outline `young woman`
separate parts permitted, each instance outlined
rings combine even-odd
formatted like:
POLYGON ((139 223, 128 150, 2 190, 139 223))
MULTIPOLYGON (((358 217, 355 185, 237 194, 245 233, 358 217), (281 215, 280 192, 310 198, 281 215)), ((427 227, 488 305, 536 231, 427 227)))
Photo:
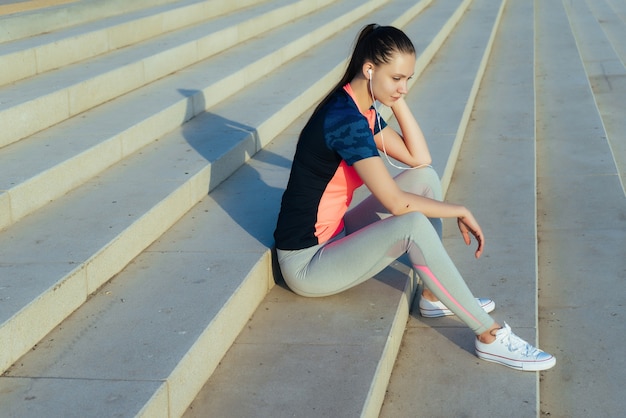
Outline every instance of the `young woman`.
POLYGON ((369 24, 358 36, 350 62, 342 79, 318 105, 300 135, 274 235, 281 272, 288 286, 300 296, 317 297, 339 293, 369 279, 405 253, 425 286, 419 304, 421 314, 430 317, 457 315, 476 333, 476 353, 481 358, 521 370, 545 370, 555 365, 555 358, 517 337, 506 324, 498 325, 488 314, 496 306, 490 299, 475 299, 441 243, 441 218, 455 218, 465 242, 469 246, 472 234, 478 242, 475 257, 479 258, 486 243, 481 228, 470 211, 462 205, 443 203, 439 177, 430 166, 431 156, 420 128, 404 99, 408 81, 413 74, 416 56, 413 44, 402 31, 393 27, 369 24), (400 128, 401 134, 387 126, 377 112, 376 101, 391 108, 400 128), (394 178, 388 172, 379 150, 410 167, 394 178), (372 195, 347 212, 354 190, 364 183, 372 195))

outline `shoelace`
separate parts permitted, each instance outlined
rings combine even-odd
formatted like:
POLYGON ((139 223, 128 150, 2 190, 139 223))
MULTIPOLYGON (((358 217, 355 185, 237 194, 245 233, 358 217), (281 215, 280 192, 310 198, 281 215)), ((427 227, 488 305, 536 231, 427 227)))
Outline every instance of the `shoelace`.
POLYGON ((541 352, 541 351, 519 337, 508 329, 507 335, 503 336, 503 342, 511 352, 521 351, 521 354, 526 357, 537 357, 541 352))

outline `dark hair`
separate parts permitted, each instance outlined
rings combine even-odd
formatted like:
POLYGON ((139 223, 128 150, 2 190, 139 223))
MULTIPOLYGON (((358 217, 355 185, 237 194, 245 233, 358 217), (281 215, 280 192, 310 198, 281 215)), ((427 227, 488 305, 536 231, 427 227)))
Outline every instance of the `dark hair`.
POLYGON ((332 94, 351 81, 361 70, 362 66, 366 61, 370 61, 375 65, 379 65, 385 63, 389 63, 395 53, 415 54, 416 52, 413 44, 406 34, 401 30, 391 26, 380 26, 376 24, 368 24, 362 29, 357 38, 355 44, 349 63, 343 76, 339 82, 335 85, 315 109, 314 114, 328 101, 332 94))

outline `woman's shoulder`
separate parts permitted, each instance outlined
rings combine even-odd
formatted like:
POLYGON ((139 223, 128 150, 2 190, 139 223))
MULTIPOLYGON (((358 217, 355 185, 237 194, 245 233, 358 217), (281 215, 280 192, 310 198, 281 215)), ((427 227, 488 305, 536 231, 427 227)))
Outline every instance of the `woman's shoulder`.
POLYGON ((338 89, 330 95, 329 99, 326 104, 325 108, 331 110, 336 110, 338 109, 348 111, 356 111, 358 114, 358 108, 348 93, 343 89, 338 89))
POLYGON ((328 128, 334 126, 349 123, 366 123, 366 119, 360 112, 357 106, 348 94, 344 90, 340 90, 334 93, 321 111, 321 115, 324 121, 324 125, 328 128))
POLYGON ((348 139, 355 136, 366 136, 371 134, 367 120, 361 113, 349 94, 342 89, 339 89, 329 95, 325 103, 316 110, 307 123, 301 133, 301 140, 303 137, 316 141, 320 138, 324 138, 326 142, 335 140, 339 138, 348 139))

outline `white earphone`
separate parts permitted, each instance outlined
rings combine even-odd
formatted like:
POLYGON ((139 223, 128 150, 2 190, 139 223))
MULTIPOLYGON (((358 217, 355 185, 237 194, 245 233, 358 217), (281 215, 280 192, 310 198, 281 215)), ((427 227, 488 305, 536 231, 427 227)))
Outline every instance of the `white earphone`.
POLYGON ((370 77, 369 79, 370 93, 373 101, 373 105, 375 112, 382 144, 383 152, 385 156, 388 163, 392 166, 398 169, 404 170, 408 170, 421 168, 426 167, 433 167, 428 164, 423 164, 413 167, 404 167, 394 164, 388 156, 385 146, 384 137, 381 124, 380 117, 376 104, 376 100, 373 93, 372 80, 373 76, 371 67, 367 71, 370 77))

